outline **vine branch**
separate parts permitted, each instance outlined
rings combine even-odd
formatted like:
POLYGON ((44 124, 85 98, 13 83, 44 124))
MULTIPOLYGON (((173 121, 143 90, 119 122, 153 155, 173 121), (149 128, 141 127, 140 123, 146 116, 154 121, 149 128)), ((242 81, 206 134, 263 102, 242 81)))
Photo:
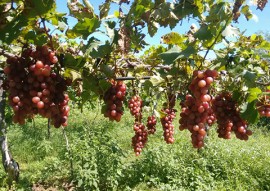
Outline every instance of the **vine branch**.
POLYGON ((53 50, 54 50, 53 45, 52 37, 48 32, 46 25, 46 24, 45 20, 46 22, 45 18, 40 17, 41 21, 42 24, 46 35, 47 35, 50 41, 50 45, 52 49, 53 50))

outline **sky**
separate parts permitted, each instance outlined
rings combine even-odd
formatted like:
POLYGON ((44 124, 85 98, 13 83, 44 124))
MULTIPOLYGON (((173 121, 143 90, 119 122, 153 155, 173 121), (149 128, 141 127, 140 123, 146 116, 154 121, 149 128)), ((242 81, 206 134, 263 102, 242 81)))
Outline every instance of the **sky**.
MULTIPOLYGON (((239 28, 241 32, 242 31, 247 30, 244 34, 248 36, 249 35, 260 32, 270 32, 270 2, 267 4, 263 11, 257 10, 256 11, 256 7, 253 2, 255 0, 247 0, 249 5, 250 5, 252 12, 254 15, 252 19, 248 21, 247 21, 243 15, 239 18, 238 23, 233 23, 233 26, 239 28)), ((192 20, 189 21, 185 20, 182 22, 182 26, 179 22, 177 26, 173 29, 171 31, 169 27, 165 28, 164 27, 160 27, 157 33, 156 33, 153 38, 146 34, 146 42, 149 43, 151 42, 151 45, 156 45, 160 44, 161 36, 168 33, 172 31, 177 32, 182 34, 187 32, 192 24, 193 24, 192 20)), ((58 11, 67 13, 69 12, 67 6, 66 0, 56 0, 57 8, 58 11)), ((101 1, 93 0, 89 0, 89 1, 94 7, 95 12, 98 13, 99 7, 99 5, 105 2, 105 0, 101 1)), ((76 19, 69 17, 68 16, 68 20, 69 26, 70 28, 76 24, 76 19)), ((108 14, 112 14, 114 10, 119 10, 118 9, 118 5, 112 3, 112 7, 113 11, 108 14)), ((167 2, 172 2, 169 0, 167 0, 167 2)), ((123 10, 125 9, 124 7, 123 10)))

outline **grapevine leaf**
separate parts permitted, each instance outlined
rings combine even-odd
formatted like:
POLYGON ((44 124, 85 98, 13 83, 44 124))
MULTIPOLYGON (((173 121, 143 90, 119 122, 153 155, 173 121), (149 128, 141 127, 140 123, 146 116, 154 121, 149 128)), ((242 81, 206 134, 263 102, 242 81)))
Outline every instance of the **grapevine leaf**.
POLYGON ((101 64, 100 69, 108 78, 112 78, 114 76, 114 72, 111 67, 105 64, 101 64))
POLYGON ((108 16, 108 13, 110 9, 110 4, 111 2, 110 1, 106 1, 105 3, 99 6, 100 14, 100 19, 101 19, 108 16))
POLYGON ((110 83, 106 80, 105 79, 101 79, 99 82, 99 87, 103 90, 101 91, 105 92, 111 87, 111 83, 110 83))
POLYGON ((255 101, 253 100, 257 100, 259 94, 260 95, 262 93, 261 89, 260 89, 256 87, 257 88, 250 88, 249 91, 249 95, 247 99, 247 100, 249 103, 255 101))
POLYGON ((187 58, 191 55, 196 53, 196 49, 192 46, 188 46, 186 49, 181 52, 177 59, 185 57, 183 58, 187 58))
POLYGON ((249 87, 255 87, 256 85, 255 81, 256 77, 256 73, 255 72, 251 72, 247 70, 244 70, 242 74, 245 81, 245 84, 249 87))
POLYGON ((235 100, 237 102, 239 102, 242 96, 242 95, 241 91, 237 90, 234 90, 233 93, 232 97, 234 101, 235 100))
POLYGON ((9 44, 15 39, 19 37, 21 33, 21 28, 27 26, 28 22, 27 18, 22 15, 20 15, 13 20, 7 24, 6 24, 4 28, 1 29, 0 36, 0 40, 8 44, 9 44), (11 31, 13 32, 10 32, 11 31))
POLYGON ((251 19, 253 16, 252 12, 250 11, 252 10, 250 10, 248 5, 246 5, 242 7, 241 12, 242 13, 244 14, 247 20, 251 19))
POLYGON ((163 83, 165 82, 164 79, 159 76, 152 76, 150 79, 150 80, 154 87, 155 86, 159 86, 163 83))
POLYGON ((73 82, 75 79, 81 78, 80 72, 79 74, 77 71, 76 71, 72 69, 68 68, 66 68, 64 74, 63 75, 64 77, 68 77, 68 78, 72 79, 73 82))
POLYGON ((81 36, 86 40, 88 36, 96 30, 100 25, 100 21, 96 18, 95 17, 91 19, 87 18, 86 18, 82 21, 77 23, 71 30, 67 30, 67 32, 66 34, 68 38, 76 38, 80 36, 81 36))
POLYGON ((91 53, 90 51, 90 56, 93 58, 105 57, 105 56, 111 52, 112 52, 113 49, 112 46, 108 43, 105 44, 100 46, 96 49, 93 49, 91 53))
POLYGON ((241 107, 241 111, 240 116, 244 119, 248 121, 248 123, 251 123, 252 124, 259 120, 259 114, 256 108, 256 106, 255 101, 251 101, 253 102, 243 104, 241 107))
POLYGON ((144 83, 144 87, 143 85, 145 91, 148 92, 149 92, 150 88, 154 87, 153 86, 153 85, 150 80, 146 80, 144 83))
POLYGON ((199 39, 200 40, 208 40, 212 38, 213 36, 210 30, 209 30, 207 25, 203 25, 194 35, 194 37, 199 39))
POLYGON ((80 59, 76 59, 72 54, 68 53, 66 53, 64 57, 64 61, 65 65, 66 68, 70 68, 78 71, 84 66, 85 62, 84 62, 80 59))
POLYGON ((155 36, 154 35, 157 31, 159 27, 158 23, 154 22, 150 23, 148 25, 148 32, 151 37, 155 36))
POLYGON ((182 47, 181 45, 185 43, 184 42, 187 38, 186 39, 185 35, 182 35, 176 32, 171 32, 167 34, 162 36, 161 39, 163 43, 170 45, 179 45, 177 46, 182 47))
POLYGON ((37 1, 25 1, 24 7, 25 6, 24 12, 26 16, 30 18, 34 18, 38 15, 40 16, 44 16, 46 13, 51 12, 55 12, 56 6, 56 4, 54 0, 41 0, 37 1))
POLYGON ((160 110, 161 111, 158 111, 155 113, 157 117, 158 116, 161 118, 159 119, 166 117, 168 115, 166 113, 160 110))
POLYGON ((176 46, 172 48, 166 52, 159 54, 159 56, 160 56, 163 61, 164 59, 165 64, 167 64, 168 65, 173 63, 181 54, 180 50, 181 52, 181 49, 177 46, 176 46))

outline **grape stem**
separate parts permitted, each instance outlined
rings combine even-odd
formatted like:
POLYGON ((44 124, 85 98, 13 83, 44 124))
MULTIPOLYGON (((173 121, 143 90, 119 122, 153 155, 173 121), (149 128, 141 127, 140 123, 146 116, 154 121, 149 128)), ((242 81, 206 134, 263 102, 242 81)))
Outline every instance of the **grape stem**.
POLYGON ((208 47, 203 59, 199 67, 198 66, 198 70, 201 70, 201 68, 203 64, 206 59, 207 56, 209 52, 217 42, 217 41, 221 35, 223 31, 224 31, 228 24, 230 20, 230 16, 229 18, 226 22, 226 23, 222 29, 220 30, 213 43, 208 47))
POLYGON ((270 82, 265 83, 263 82, 256 81, 255 83, 259 84, 260 85, 266 86, 270 85, 270 82))
POLYGON ((50 46, 52 49, 53 50, 54 50, 53 46, 52 37, 48 32, 48 29, 47 31, 45 20, 46 22, 45 18, 39 17, 41 18, 41 22, 43 25, 44 30, 46 35, 47 35, 50 40, 50 46))
POLYGON ((8 58, 9 57, 15 57, 15 55, 11 53, 10 53, 5 50, 1 48, 0 49, 0 55, 2 55, 8 58))

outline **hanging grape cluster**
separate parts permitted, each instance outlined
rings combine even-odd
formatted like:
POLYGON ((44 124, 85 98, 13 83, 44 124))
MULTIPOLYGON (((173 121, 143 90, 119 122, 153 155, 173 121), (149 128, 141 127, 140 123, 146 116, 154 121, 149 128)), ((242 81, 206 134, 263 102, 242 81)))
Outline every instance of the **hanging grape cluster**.
POLYGON ((125 99, 126 89, 126 85, 122 82, 124 81, 116 81, 112 80, 111 82, 110 80, 111 86, 106 92, 103 98, 103 99, 105 103, 105 107, 104 116, 109 118, 110 120, 114 120, 118 122, 120 121, 123 114, 123 100, 125 99))
POLYGON ((67 121, 70 108, 68 105, 69 97, 65 92, 70 84, 69 80, 63 78, 57 71, 55 65, 59 62, 55 52, 50 49, 46 46, 38 46, 35 48, 33 47, 24 49, 21 56, 16 56, 7 58, 7 65, 4 69, 4 72, 7 76, 4 88, 7 90, 8 94, 9 105, 13 108, 14 113, 13 120, 15 123, 24 124, 26 119, 33 118, 37 113, 44 117, 52 119, 52 122, 55 127, 67 126, 67 121))
POLYGON ((135 95, 135 96, 132 97, 128 102, 128 106, 130 110, 131 115, 133 115, 137 121, 141 119, 142 117, 142 111, 141 113, 142 105, 142 101, 140 97, 135 95))
POLYGON ((194 71, 193 75, 193 79, 188 89, 192 92, 193 96, 189 94, 185 96, 185 101, 181 103, 182 110, 180 114, 181 119, 179 121, 180 125, 179 129, 181 130, 188 129, 191 133, 192 143, 194 148, 200 148, 204 146, 204 139, 207 133, 207 124, 212 125, 215 120, 215 116, 211 107, 211 96, 208 94, 210 86, 214 80, 218 76, 218 72, 214 70, 208 70, 204 71, 194 71))
POLYGON ((135 134, 132 138, 132 145, 134 149, 134 151, 137 157, 141 153, 143 148, 144 148, 146 143, 147 143, 148 138, 148 134, 147 130, 142 122, 136 122, 135 120, 133 128, 134 132, 135 130, 135 134))
POLYGON ((147 125, 146 125, 148 130, 148 134, 154 134, 156 131, 156 125, 157 121, 155 116, 153 114, 151 117, 150 115, 147 119, 147 125))
POLYGON ((217 117, 218 129, 217 131, 220 138, 229 139, 231 138, 231 134, 232 130, 235 133, 236 137, 242 140, 248 140, 248 136, 252 135, 252 131, 248 130, 247 127, 247 122, 242 119, 241 119, 239 110, 235 101, 233 101, 232 96, 230 93, 224 92, 216 96, 212 101, 213 105, 213 109, 217 117))
POLYGON ((171 94, 169 94, 168 97, 168 103, 163 104, 166 106, 161 110, 165 115, 160 118, 163 129, 163 135, 164 139, 168 145, 173 143, 175 139, 174 138, 174 129, 173 120, 175 119, 176 115, 176 110, 174 109, 175 103, 175 95, 171 94))
POLYGON ((269 94, 267 95, 262 96, 256 104, 258 111, 260 115, 260 116, 265 117, 270 117, 270 98, 269 93, 270 95, 270 90, 266 90, 267 91, 265 92, 269 94))
POLYGON ((143 102, 139 95, 134 95, 128 102, 128 106, 130 110, 131 116, 132 114, 135 118, 133 129, 135 131, 135 135, 132 138, 132 145, 134 149, 136 156, 140 155, 140 154, 145 146, 146 143, 148 139, 148 134, 147 130, 142 122, 142 110, 143 102))

